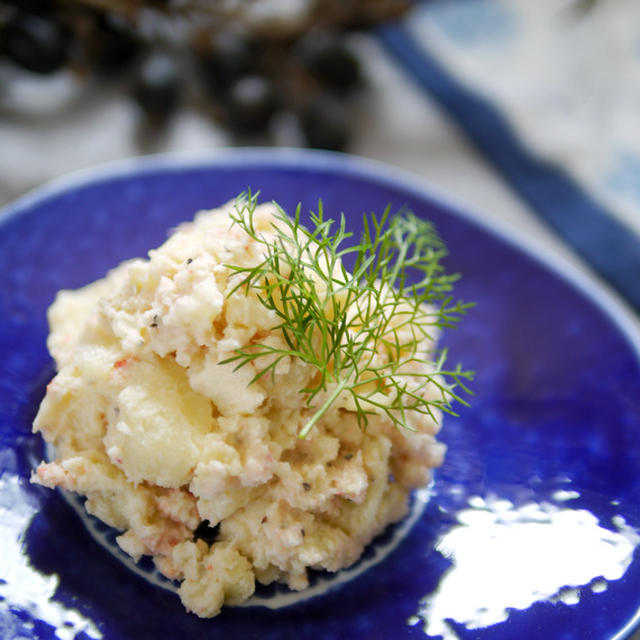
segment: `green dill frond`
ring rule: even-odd
[[[238,369],[268,354],[270,363],[255,374],[254,381],[267,374],[273,376],[278,363],[285,357],[298,358],[317,370],[313,385],[301,390],[312,415],[298,435],[304,438],[338,398],[346,398],[363,429],[372,414],[385,415],[397,426],[411,428],[407,412],[418,412],[436,419],[441,411],[453,414],[452,402],[468,403],[461,395],[471,393],[467,384],[474,374],[459,367],[446,369],[446,350],[435,350],[435,339],[442,328],[454,327],[472,305],[454,300],[451,292],[459,276],[446,273],[441,262],[448,252],[431,224],[408,211],[392,214],[388,206],[381,215],[363,214],[363,232],[358,242],[346,244],[354,235],[348,231],[344,213],[337,221],[327,218],[321,202],[312,214],[309,230],[301,222],[301,205],[290,217],[276,204],[275,222],[267,236],[257,230],[254,218],[258,196],[249,193],[238,198],[231,220],[263,248],[264,259],[254,267],[229,266],[238,280],[233,290],[253,291],[264,307],[275,314],[278,320],[272,331],[280,332],[287,346],[279,349],[261,342],[238,351],[224,362],[235,362]],[[345,259],[354,264],[350,271],[345,266]]]

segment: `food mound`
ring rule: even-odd
[[[262,263],[266,247],[284,226],[275,204],[244,205],[232,202],[216,210],[199,212],[193,222],[181,225],[149,258],[125,262],[102,279],[77,291],[61,291],[48,312],[51,332],[47,343],[58,367],[33,425],[55,449],[55,461],[40,463],[32,480],[47,487],[59,487],[85,495],[87,511],[121,532],[116,542],[131,557],[151,556],[162,575],[180,582],[179,593],[186,608],[201,617],[217,616],[223,604],[239,604],[253,595],[256,583],[281,582],[298,591],[308,586],[308,568],[335,572],[356,562],[367,544],[388,525],[406,515],[410,490],[428,484],[432,468],[441,464],[445,447],[436,441],[438,407],[428,412],[408,408],[402,417],[408,429],[399,428],[385,411],[360,411],[348,393],[337,393],[303,437],[300,432],[336,384],[320,392],[311,403],[304,391],[317,380],[318,368],[301,358],[286,354],[289,346],[276,310],[265,306],[256,288],[238,286],[238,270]],[[417,343],[417,355],[424,354],[424,365],[414,358],[407,364],[410,376],[434,366],[425,356],[433,351],[433,337],[424,335]],[[260,355],[239,365],[233,356],[260,343]],[[232,212],[251,216],[252,235],[229,218]],[[444,388],[427,384],[420,393],[437,397]],[[197,533],[207,526],[216,529],[213,540]],[[382,348],[376,358],[388,357]]]

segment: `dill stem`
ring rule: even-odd
[[[250,352],[239,349],[232,359],[240,367],[255,361],[262,354],[293,356],[316,369],[320,379],[301,391],[306,395],[306,407],[311,414],[298,435],[305,439],[342,393],[348,393],[360,427],[366,428],[369,415],[387,416],[395,426],[412,429],[410,412],[434,417],[434,406],[451,413],[451,400],[463,401],[453,390],[456,385],[469,392],[463,380],[472,380],[472,373],[457,367],[452,371],[443,371],[445,349],[434,362],[425,350],[427,343],[433,343],[431,327],[453,327],[471,305],[459,301],[455,303],[449,293],[458,275],[447,275],[439,260],[446,256],[446,249],[430,224],[409,211],[390,216],[389,206],[380,218],[372,214],[363,216],[363,231],[358,245],[340,249],[341,242],[353,235],[346,231],[346,219],[342,214],[337,231],[332,231],[333,220],[325,218],[320,202],[318,212],[310,214],[314,227],[310,232],[301,223],[299,204],[292,218],[276,205],[271,235],[262,235],[253,223],[258,200],[251,194],[241,197],[231,218],[255,242],[263,246],[264,260],[255,266],[226,265],[243,279],[230,293],[242,287],[247,296],[252,289],[260,303],[278,318],[274,330],[280,330],[285,347],[257,343]],[[429,400],[422,392],[429,384],[443,392],[441,399]],[[350,274],[341,260],[349,254],[355,254],[354,272]],[[254,376],[252,383],[270,371],[274,381],[275,364],[270,364]],[[427,363],[430,369],[416,371],[412,363]],[[377,396],[378,391],[387,396],[386,401]],[[412,283],[419,273],[419,282]],[[438,354],[432,347],[429,353]]]
[[[318,421],[326,412],[344,389],[348,386],[349,377],[344,377],[339,383],[334,390],[299,433],[299,438],[304,439]]]

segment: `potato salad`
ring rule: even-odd
[[[127,261],[84,289],[60,292],[49,311],[49,349],[57,366],[33,426],[51,446],[52,458],[36,467],[32,481],[84,495],[88,512],[121,532],[116,542],[134,559],[150,555],[161,574],[179,583],[179,594],[186,609],[203,618],[217,615],[223,605],[236,605],[252,597],[257,583],[280,582],[295,590],[306,589],[309,569],[335,572],[356,562],[370,540],[406,514],[411,490],[428,485],[433,469],[442,463],[446,448],[436,440],[441,412],[454,392],[437,371],[441,361],[433,356],[438,322],[416,324],[435,310],[419,317],[396,305],[381,332],[366,336],[359,359],[348,365],[340,360],[348,350],[347,342],[326,347],[327,327],[304,324],[319,353],[328,352],[323,366],[297,348],[296,335],[287,324],[286,305],[304,301],[304,295],[283,293],[296,276],[288,265],[279,275],[280,289],[265,289],[268,247],[300,244],[276,204],[243,199],[197,214],[192,222],[181,224],[162,246],[149,252],[148,258]],[[329,284],[352,276],[340,259],[330,261],[320,235],[305,236],[304,251],[337,275],[322,280],[306,262],[301,269],[329,319],[349,318],[340,340],[350,339],[365,322],[327,296],[344,296],[344,285],[328,293]],[[411,393],[403,406],[399,393]],[[342,366],[343,378],[331,377]],[[384,281],[370,296],[385,290]],[[366,306],[359,297],[359,315]],[[199,535],[204,526],[212,536]],[[387,304],[388,295],[374,300]]]

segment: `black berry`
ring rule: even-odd
[[[142,63],[137,71],[133,86],[132,95],[135,100],[152,124],[163,124],[176,109],[180,100],[182,86],[177,61],[171,54],[163,51],[154,51]]]
[[[313,31],[300,40],[296,48],[296,54],[303,65],[312,76],[325,88],[338,92],[347,92],[358,86],[361,81],[361,74],[358,61],[340,36],[320,31]]]
[[[102,13],[97,16],[93,23],[92,33],[86,45],[89,62],[93,70],[100,75],[115,75],[128,69],[136,59],[142,48],[142,44],[127,25],[118,21],[108,14]]]
[[[197,58],[201,75],[207,88],[216,95],[229,88],[232,83],[244,76],[254,73],[257,68],[257,59],[255,47],[244,35],[228,31],[223,31],[206,39],[198,48]]]
[[[3,53],[13,62],[19,66],[34,73],[45,74],[53,73],[61,68],[66,64],[69,54],[69,35],[64,27],[58,22],[48,17],[44,17],[33,14],[17,13],[3,27],[1,37]]]
[[[270,79],[262,75],[248,75],[238,80],[231,86],[227,106],[230,126],[238,132],[255,132],[265,129],[278,107],[278,102],[274,85]]]
[[[302,127],[309,147],[338,151],[345,149],[349,141],[351,127],[349,109],[341,100],[329,95],[322,95],[315,98],[302,113]]]

